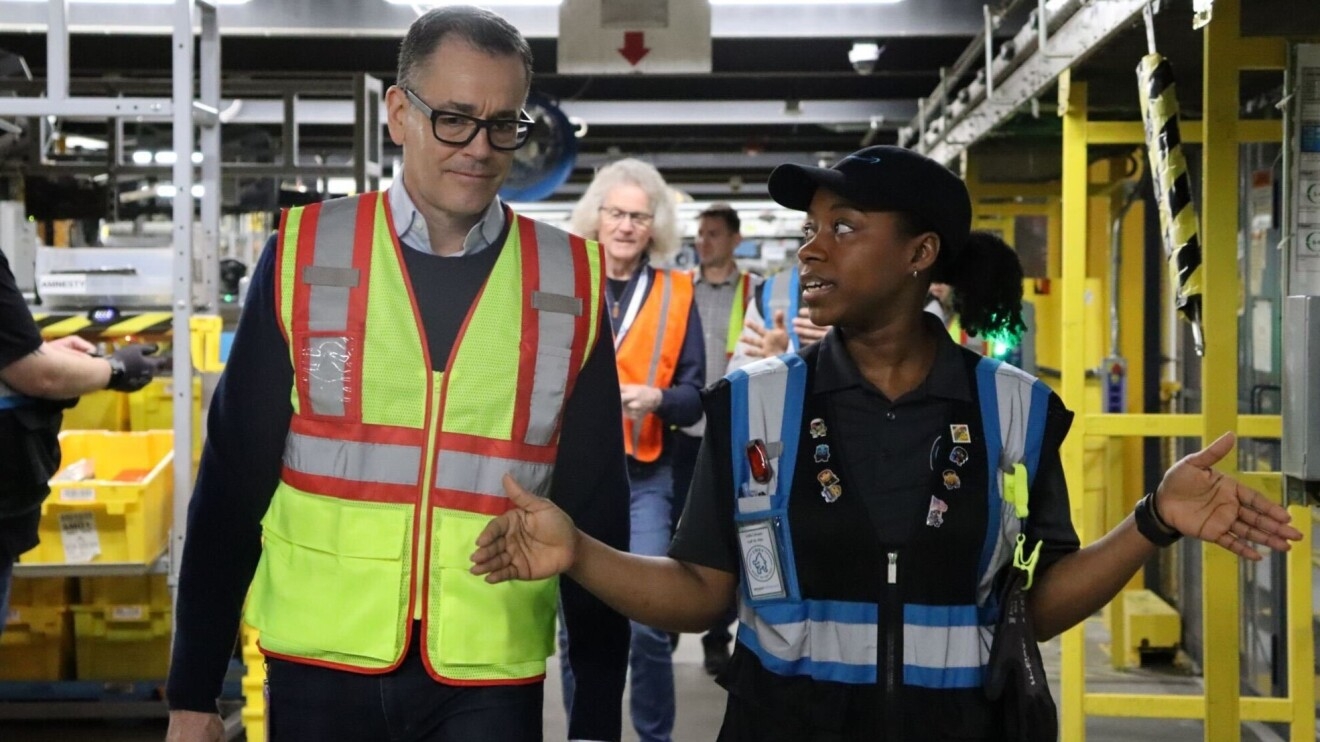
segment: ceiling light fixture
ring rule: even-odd
[[[128,5],[172,5],[177,0],[68,0],[74,4]],[[221,5],[239,5],[248,3],[252,0],[214,0]],[[11,2],[36,3],[47,4],[50,0],[7,0]]]
[[[557,7],[562,4],[562,0],[482,0],[478,5],[491,8],[502,7]],[[386,0],[387,4],[417,6],[427,8],[451,5],[461,5],[472,4],[472,0],[459,0],[447,2],[417,2],[413,0]]]
[[[808,6],[831,5],[885,5],[903,3],[904,0],[774,0],[709,0],[710,6]]]

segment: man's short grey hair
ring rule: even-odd
[[[650,164],[637,159],[627,158],[612,163],[600,169],[573,210],[571,221],[572,232],[593,240],[599,239],[600,210],[611,191],[620,186],[635,185],[647,193],[654,219],[651,230],[651,239],[646,251],[652,262],[658,262],[677,252],[681,244],[673,195],[661,174]]]
[[[467,5],[436,7],[420,16],[410,27],[399,48],[396,85],[411,89],[418,76],[418,71],[444,40],[451,37],[464,40],[473,47],[492,56],[516,56],[523,60],[528,86],[532,80],[533,58],[529,44],[519,31],[503,17],[489,10]]]

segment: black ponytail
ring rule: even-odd
[[[966,241],[956,254],[947,255],[942,252],[933,275],[934,280],[950,284],[953,288],[953,306],[965,331],[983,339],[1011,339],[1014,344],[1026,329],[1022,319],[1023,273],[1016,251],[997,235],[984,231],[972,231]]]

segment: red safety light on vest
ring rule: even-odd
[[[765,443],[759,439],[755,439],[747,444],[747,454],[753,479],[759,484],[768,484],[773,476],[773,470]]]

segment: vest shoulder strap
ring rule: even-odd
[[[1012,486],[1013,494],[1007,498],[1016,504],[1019,517],[1026,517],[1028,489],[1034,483],[1044,439],[1045,423],[1051,392],[1044,382],[1013,366],[982,356],[975,369],[977,391],[989,454],[1000,470],[1011,476],[1006,479],[1006,486]]]
[[[792,484],[807,380],[807,363],[795,353],[763,359],[731,373],[725,378],[730,382],[731,402],[731,458],[735,490],[738,495],[740,512],[777,508],[786,504]],[[770,481],[758,482],[752,478],[747,447],[757,441],[763,443],[770,465]]]

